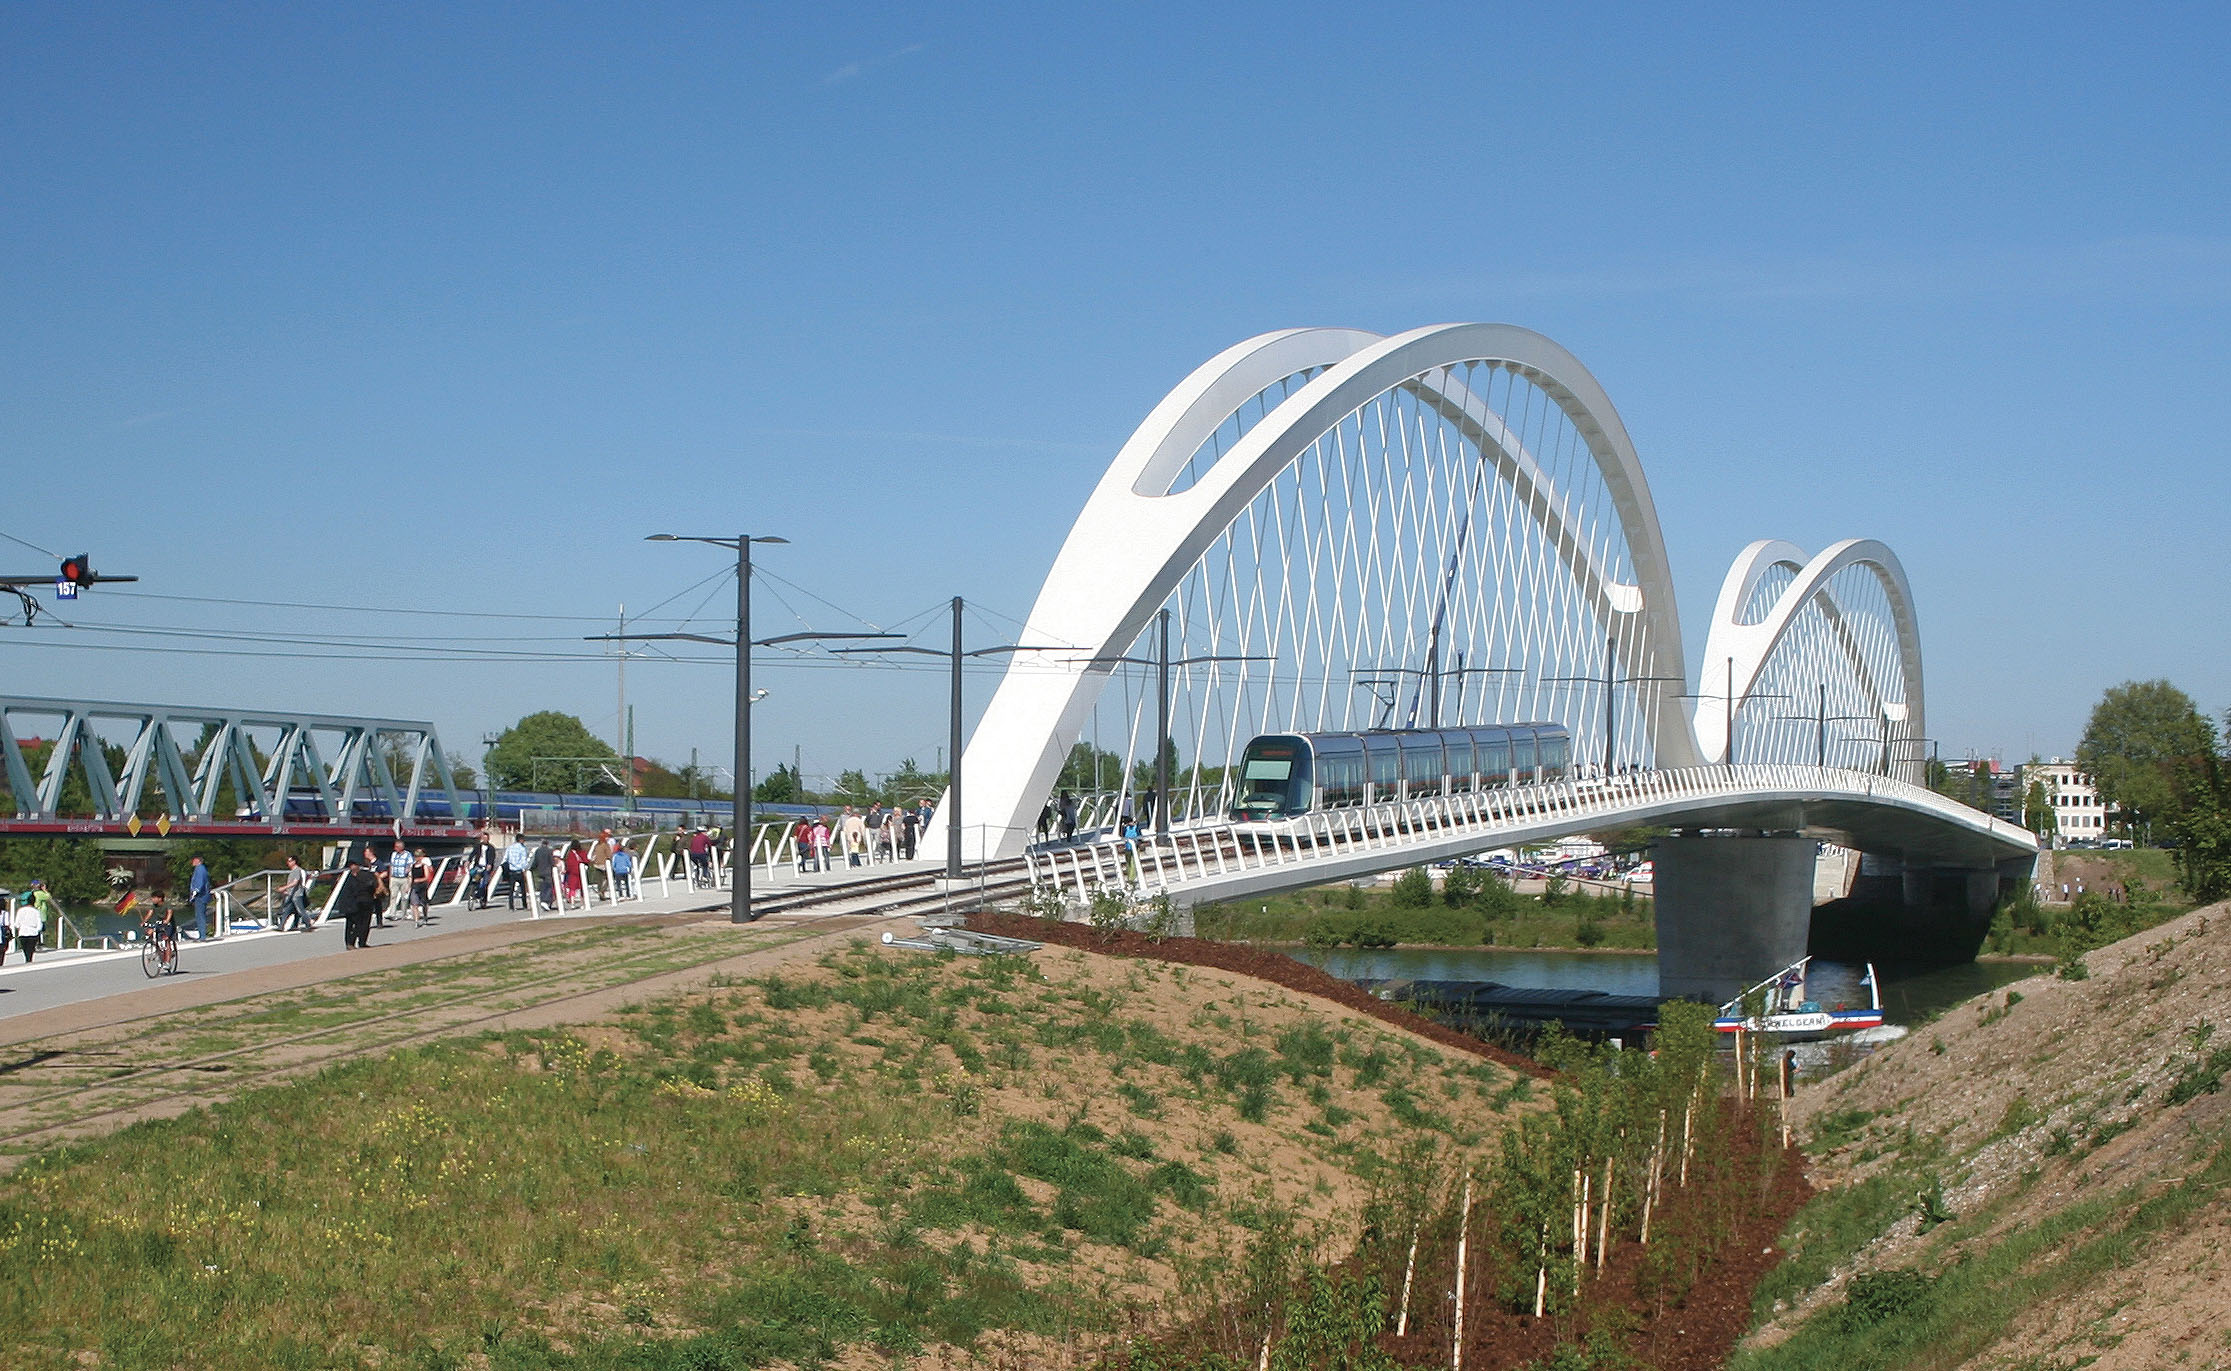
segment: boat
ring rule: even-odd
[[[1830,1010],[1805,997],[1806,970],[1811,958],[1806,956],[1721,1006],[1713,1027],[1724,1033],[1743,1031],[1789,1035],[1814,1034],[1876,1028],[1884,1024],[1879,988],[1874,967],[1870,962],[1860,983],[1868,988],[1871,1004],[1859,1009],[1841,1004]],[[1745,1014],[1745,1003],[1763,1005],[1764,1013]]]

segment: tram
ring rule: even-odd
[[[1241,755],[1238,798],[1229,813],[1242,824],[1271,824],[1316,811],[1346,809],[1394,801],[1479,792],[1562,778],[1571,772],[1571,736],[1561,723],[1535,722],[1456,729],[1407,729],[1257,735]]]

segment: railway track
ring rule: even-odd
[[[123,1017],[93,1029],[16,1044],[0,1061],[0,1171],[48,1144],[102,1132],[138,1119],[171,1116],[263,1085],[280,1083],[347,1059],[499,1027],[529,1015],[540,1021],[562,1020],[568,1008],[593,1012],[597,999],[684,982],[726,963],[762,961],[802,942],[820,942],[903,915],[965,910],[1027,889],[1019,861],[993,867],[980,886],[946,894],[932,877],[913,873],[754,901],[761,918],[742,935],[726,927],[705,930],[702,912],[641,917],[500,948],[486,949],[211,1006]],[[155,1060],[136,1060],[184,1038],[185,1048]],[[872,901],[867,909],[830,909]]]

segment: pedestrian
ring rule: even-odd
[[[483,831],[468,855],[468,871],[465,888],[468,907],[474,910],[485,909],[489,902],[489,883],[493,880],[499,860],[489,832]]]
[[[531,863],[531,854],[520,835],[515,832],[505,850],[503,858],[504,881],[507,898],[507,911],[530,909],[531,896],[528,891],[528,879]]]
[[[1034,826],[1033,832],[1034,840],[1040,842],[1045,841],[1051,832],[1055,817],[1053,806],[1050,802],[1043,806]]]
[[[1059,804],[1060,838],[1065,842],[1073,840],[1078,824],[1078,812],[1077,801],[1070,791],[1064,790],[1060,793]]]
[[[583,903],[585,880],[586,859],[578,841],[569,840],[562,849],[563,878],[565,897],[568,902]]]
[[[533,878],[533,897],[543,911],[557,911],[556,855],[548,838],[543,838],[535,846],[530,862],[530,868]]]
[[[343,918],[345,950],[369,947],[368,936],[374,918],[381,906],[380,876],[374,865],[373,854],[368,844],[343,873],[341,887],[336,896],[336,910]]]
[[[310,885],[310,877],[297,858],[291,854],[286,857],[287,877],[281,891],[281,905],[274,922],[275,931],[307,931],[310,925],[307,901]]]
[[[833,835],[826,816],[817,814],[814,818],[811,830],[811,838],[814,850],[817,871],[825,872],[830,869],[829,852]]]
[[[411,909],[411,884],[415,868],[414,854],[398,839],[392,846],[387,865],[387,883],[388,905],[379,925],[385,928],[389,917],[398,925],[408,919]]]
[[[912,809],[905,809],[900,812],[897,838],[904,860],[912,861],[916,856],[918,836],[927,823]]]
[[[208,935],[207,913],[213,892],[212,878],[202,858],[197,854],[192,860],[189,882],[189,899],[193,910],[196,928],[194,936],[199,940],[205,940]]]
[[[840,824],[843,848],[850,867],[856,868],[862,865],[862,859],[867,844],[868,825],[853,806],[846,806]]]
[[[587,858],[586,875],[597,888],[601,897],[609,900],[613,898],[610,867],[615,847],[611,830],[605,828],[590,849]]]
[[[18,900],[12,927],[17,946],[26,964],[33,962],[44,929],[49,919],[58,919],[59,915],[43,880],[33,880],[28,893]]]
[[[914,831],[917,835],[926,835],[930,830],[935,809],[925,796],[915,807],[914,816],[915,820]],[[913,855],[911,841],[909,847],[909,858]]]
[[[812,858],[813,832],[812,820],[808,817],[801,817],[792,828],[792,837],[798,874],[804,874],[809,870]]]
[[[633,897],[634,893],[632,878],[634,869],[634,855],[624,844],[616,844],[610,859],[610,871],[615,900]]]
[[[0,965],[4,965],[7,950],[13,940],[13,925],[15,898],[12,892],[0,889]]]
[[[416,854],[411,887],[412,900],[419,920],[422,925],[430,918],[434,873],[433,864],[427,852],[422,849]]]
[[[900,811],[895,807],[884,813],[877,831],[877,849],[880,860],[897,860],[900,822],[898,816]]]

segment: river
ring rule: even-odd
[[[1653,954],[1478,948],[1320,949],[1294,946],[1289,953],[1346,980],[1383,979],[1489,981],[1520,988],[1593,990],[1612,994],[1657,995],[1657,964]],[[1878,965],[1886,1022],[1910,1027],[1923,1023],[1963,1000],[2051,968],[2029,963],[1973,962],[1953,965]],[[1868,1003],[1861,965],[1815,959],[1809,969],[1810,997],[1826,1006]]]

